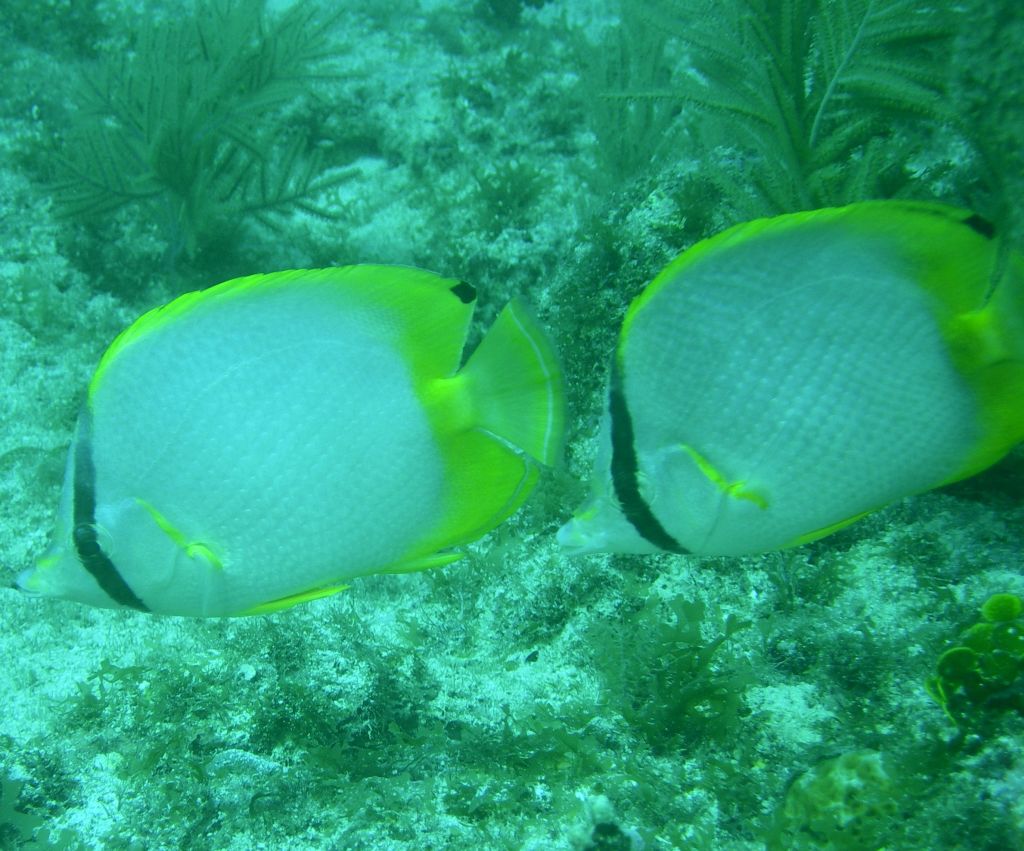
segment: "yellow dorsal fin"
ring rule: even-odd
[[[108,368],[127,349],[168,324],[237,299],[272,297],[283,288],[307,292],[311,299],[322,299],[325,307],[335,304],[345,311],[357,306],[388,314],[388,319],[382,324],[393,336],[416,377],[422,380],[451,375],[458,369],[474,306],[475,292],[468,284],[411,267],[366,264],[322,269],[284,271],[232,279],[207,289],[188,293],[146,313],[116,337],[104,354],[90,384],[90,396],[101,383]]]
[[[322,274],[339,275],[343,273],[349,296],[356,296],[369,307],[387,310],[393,316],[395,338],[417,384],[453,375],[459,368],[475,305],[476,291],[469,284],[412,267],[372,265],[359,265],[330,270],[322,270]]]

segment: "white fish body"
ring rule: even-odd
[[[354,577],[372,572],[413,570],[446,563],[459,556],[441,550],[480,536],[517,509],[537,478],[535,459],[549,464],[558,454],[564,416],[558,368],[546,339],[519,305],[509,305],[463,371],[457,372],[473,307],[473,288],[426,272],[398,267],[358,266],[249,277],[187,295],[141,318],[112,344],[95,373],[70,454],[54,545],[19,582],[28,590],[92,603],[183,615],[236,615],[272,610],[337,591]]]
[[[1024,265],[1016,255],[993,290],[998,250],[986,223],[969,213],[935,204],[868,202],[844,208],[801,213],[739,225],[694,247],[671,263],[629,307],[615,356],[591,499],[559,533],[560,542],[571,551],[673,551],[712,555],[750,554],[798,544],[824,535],[889,502],[975,473],[1000,459],[1024,434]]]

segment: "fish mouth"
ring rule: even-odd
[[[577,517],[573,517],[558,529],[556,536],[557,543],[567,555],[580,555],[600,551],[600,547],[595,544],[590,535]]]
[[[31,595],[38,596],[40,592],[37,586],[37,567],[31,567],[25,569],[18,573],[14,580],[10,583],[10,587]]]

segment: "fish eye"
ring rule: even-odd
[[[97,557],[104,557],[109,550],[111,539],[110,533],[98,525],[86,523],[80,523],[75,525],[71,536],[74,548],[82,562]]]
[[[99,554],[100,550],[98,540],[97,530],[94,525],[86,523],[75,524],[71,537],[77,551],[84,557],[91,555]]]

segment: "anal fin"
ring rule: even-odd
[[[348,589],[350,585],[336,585],[334,586],[320,587],[263,603],[251,608],[237,613],[237,616],[244,616],[273,613],[290,608],[298,604],[330,596]]]

